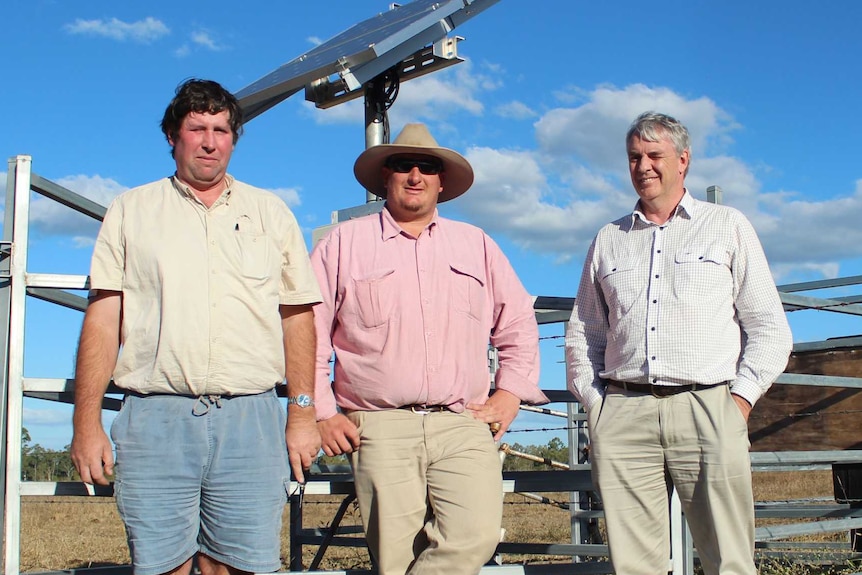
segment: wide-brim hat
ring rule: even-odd
[[[438,197],[438,204],[458,197],[469,189],[474,179],[473,169],[465,158],[453,150],[439,146],[423,123],[406,124],[393,143],[375,145],[365,150],[357,159],[354,166],[355,177],[363,187],[378,196],[385,198],[387,193],[382,168],[389,157],[398,154],[419,154],[435,157],[442,161],[444,169],[443,188]]]

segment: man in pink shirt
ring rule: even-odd
[[[340,224],[314,248],[311,260],[323,293],[323,303],[314,308],[318,338],[315,406],[325,454],[349,454],[354,473],[356,491],[368,543],[381,575],[435,573],[477,573],[492,555],[499,540],[502,510],[502,475],[496,444],[517,415],[521,401],[533,404],[548,402],[538,387],[539,368],[538,331],[530,298],[500,248],[480,228],[439,217],[436,205],[465,193],[473,181],[473,170],[464,156],[439,146],[423,124],[407,124],[394,143],[375,146],[360,154],[353,169],[360,184],[386,201],[382,212]],[[491,397],[487,352],[489,343],[499,350],[499,364]]]

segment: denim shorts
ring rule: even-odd
[[[116,467],[115,490],[118,509],[125,525],[135,575],[157,575],[174,569],[199,552],[236,569],[254,572],[272,572],[280,569],[280,540],[282,516],[290,483],[284,431],[286,412],[273,390],[258,395],[215,398],[162,395],[127,397],[111,428],[111,435],[116,447]]]

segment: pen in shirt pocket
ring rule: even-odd
[[[243,214],[237,218],[235,224],[234,231],[239,231],[243,230],[247,232],[251,230],[251,218],[247,215]]]

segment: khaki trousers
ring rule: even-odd
[[[347,415],[358,427],[361,439],[360,449],[351,456],[357,498],[369,548],[376,561],[380,575],[441,575],[476,574],[492,556],[499,541],[502,515],[502,483],[501,462],[488,425],[467,414],[444,412],[420,415],[404,409],[372,412],[352,412]]]
[[[656,575],[668,572],[670,552],[669,517],[669,497],[671,485],[676,488],[706,575],[727,574],[754,575],[754,513],[747,424],[725,385],[661,398],[609,386],[602,403],[589,411],[593,479],[600,492],[605,513],[611,559],[617,575]]]

